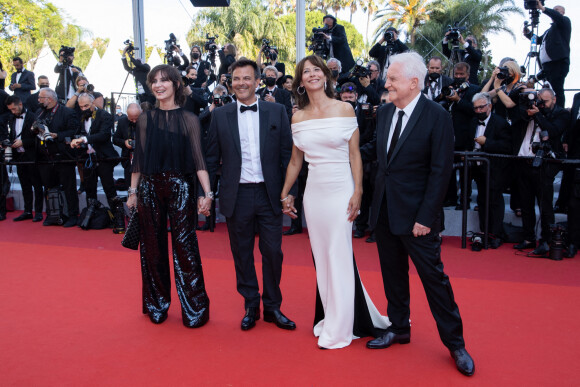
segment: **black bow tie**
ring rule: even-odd
[[[243,113],[248,110],[250,110],[254,112],[257,112],[257,104],[254,104],[250,106],[241,105],[240,108],[240,112]]]
[[[486,126],[486,125],[485,121],[479,121],[479,125],[482,126]]]
[[[15,116],[15,119],[22,119],[25,117],[22,115],[19,115]]]
[[[17,70],[17,73],[22,73],[22,70]]]

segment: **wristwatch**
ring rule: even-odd
[[[206,192],[205,195],[206,198],[209,198],[213,200],[214,198],[214,192],[212,191],[208,191],[210,192]]]

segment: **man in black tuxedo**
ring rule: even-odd
[[[60,184],[63,187],[68,209],[67,220],[63,227],[73,227],[77,225],[79,210],[79,204],[76,186],[75,163],[48,163],[53,161],[75,160],[74,154],[71,149],[66,143],[67,139],[72,138],[77,132],[79,121],[73,109],[68,108],[58,103],[58,97],[55,91],[49,88],[42,88],[39,94],[39,102],[42,108],[38,113],[38,118],[43,120],[47,126],[47,138],[42,140],[37,136],[36,152],[38,161],[45,162],[38,166],[43,185],[47,190],[58,188]],[[43,223],[44,227],[56,224],[47,219]]]
[[[36,137],[31,128],[37,117],[33,112],[27,110],[20,99],[16,96],[12,96],[6,99],[5,104],[12,114],[8,117],[8,125],[10,130],[8,139],[12,142],[12,160],[18,162],[36,162]],[[43,202],[44,198],[42,184],[37,165],[34,164],[30,165],[17,165],[17,173],[21,187],[24,201],[24,212],[19,216],[13,219],[15,221],[21,221],[31,219],[35,222],[40,222],[43,218]],[[34,204],[35,216],[33,217],[32,211],[34,198]]]
[[[121,162],[124,169],[124,178],[126,186],[129,187],[131,182],[131,161],[135,136],[137,121],[142,110],[139,104],[135,103],[130,103],[127,108],[127,115],[119,120],[117,124],[117,128],[113,136],[113,144],[121,148],[121,156],[128,159]]]
[[[27,70],[23,67],[23,60],[19,57],[15,57],[13,60],[13,65],[16,70],[16,72],[11,75],[11,83],[8,89],[12,90],[14,95],[18,97],[25,104],[27,100],[30,95],[31,95],[31,91],[36,89],[34,73]]]
[[[537,38],[537,42],[540,46],[539,57],[542,69],[546,77],[556,94],[557,100],[557,104],[561,107],[565,107],[564,81],[569,71],[570,63],[571,20],[565,16],[565,8],[561,6],[556,6],[552,9],[544,7],[539,0],[537,2],[537,8],[552,19],[551,27],[542,35]],[[533,35],[533,31],[529,30],[524,30],[525,36],[530,40]]]
[[[476,116],[472,120],[469,128],[471,136],[474,140],[474,150],[494,154],[511,154],[512,147],[511,140],[511,129],[509,123],[499,115],[492,113],[492,101],[489,93],[478,93],[473,98],[473,108]],[[488,231],[496,237],[491,241],[490,247],[497,248],[501,245],[503,233],[503,222],[505,210],[505,204],[503,196],[503,190],[507,186],[509,175],[509,160],[494,158],[490,158],[489,215],[489,226]],[[473,166],[471,170],[472,176],[476,182],[478,189],[477,201],[479,208],[479,220],[480,230],[484,231],[485,219],[485,199],[487,170],[485,164]]]
[[[97,108],[94,104],[94,98],[92,94],[84,93],[79,96],[78,101],[81,112],[79,134],[76,138],[71,140],[71,148],[79,149],[81,154],[80,157],[84,159],[89,158],[89,162],[84,163],[83,172],[86,194],[87,206],[89,206],[89,199],[97,200],[97,186],[99,177],[110,208],[114,208],[116,203],[113,201],[117,195],[114,182],[113,174],[113,170],[118,161],[107,161],[104,159],[118,158],[119,156],[113,147],[111,140],[111,136],[114,126],[114,120],[112,115],[105,110]]]
[[[6,220],[6,197],[10,190],[10,182],[6,165],[0,165],[0,221]],[[10,96],[0,87],[0,143],[8,138],[8,127],[7,123],[8,115],[8,109],[5,104],[5,100]],[[4,157],[4,149],[0,145],[0,157]]]
[[[448,276],[444,273],[440,255],[439,216],[453,161],[453,140],[452,123],[449,116],[440,106],[424,97],[421,92],[427,70],[421,56],[416,53],[404,53],[393,57],[388,72],[386,85],[392,103],[380,107],[377,111],[377,139],[362,151],[378,159],[378,169],[372,208],[381,208],[372,214],[371,221],[376,225],[375,232],[385,291],[388,301],[387,314],[392,324],[384,335],[368,342],[367,347],[373,349],[387,348],[395,343],[405,344],[410,342],[410,302],[408,264],[409,255],[416,268],[426,293],[427,299],[441,338],[455,360],[458,370],[468,376],[474,373],[473,360],[465,349],[462,322]]]
[[[58,96],[59,102],[65,103],[75,94],[77,87],[76,80],[78,76],[83,75],[82,70],[78,67],[73,65],[74,59],[74,54],[65,57],[66,52],[62,50],[59,53],[59,61],[55,67],[54,72],[59,74],[59,78],[55,90]]]
[[[479,85],[478,73],[483,54],[477,47],[477,40],[473,35],[469,35],[465,40],[460,33],[458,41],[462,48],[458,48],[458,56],[456,59],[460,62],[466,62],[469,66],[469,74],[468,79],[471,84],[475,85]],[[449,43],[448,38],[450,31],[448,31],[445,36],[442,42],[442,50],[444,55],[452,60],[453,53],[448,44]]]
[[[573,180],[572,191],[568,203],[568,228],[569,234],[568,247],[564,257],[571,258],[575,256],[580,245],[580,166],[574,165],[572,176]],[[580,93],[575,93],[571,111],[571,117],[570,124],[567,130],[568,158],[573,159],[580,159]]]
[[[324,39],[328,41],[330,45],[330,53],[329,57],[338,59],[340,61],[342,69],[342,73],[347,73],[354,67],[355,63],[347,38],[344,26],[337,24],[337,21],[335,17],[331,15],[325,15],[323,19],[327,32],[322,35],[324,35]]]
[[[140,59],[134,57],[132,52],[128,55],[132,66],[129,66],[127,59],[128,47],[126,47],[122,54],[122,61],[124,69],[134,77],[137,94],[137,98],[139,102],[146,102],[155,103],[155,98],[152,93],[147,84],[147,76],[151,68],[147,63],[142,63]]]
[[[196,70],[197,77],[191,85],[194,88],[202,88],[207,86],[208,74],[206,74],[206,70],[210,71],[211,67],[210,63],[201,59],[201,48],[195,44],[191,49],[191,59],[189,67]]]
[[[37,82],[38,90],[36,93],[31,94],[27,100],[25,105],[28,111],[33,112],[33,113],[37,112],[40,107],[38,100],[39,93],[42,88],[50,87],[50,83],[48,77],[44,75],[40,75]]]
[[[283,254],[281,249],[282,233],[282,215],[280,197],[286,169],[291,156],[292,140],[288,116],[282,105],[265,101],[257,101],[255,91],[260,82],[260,72],[257,63],[243,58],[232,65],[232,86],[238,101],[213,110],[206,153],[208,169],[212,182],[221,159],[220,212],[226,217],[231,248],[235,264],[238,292],[244,297],[246,312],[241,324],[242,331],[251,329],[260,317],[260,296],[253,255],[256,230],[259,236],[259,247],[262,254],[264,320],[284,329],[295,329],[296,325],[280,311],[282,296],[280,288]]]
[[[530,159],[520,163],[519,172],[519,182],[522,210],[522,221],[524,232],[524,239],[521,243],[514,245],[514,249],[522,249],[535,248],[532,254],[540,256],[545,255],[549,252],[548,240],[550,242],[550,225],[554,224],[555,218],[553,209],[554,179],[559,170],[559,166],[545,161],[538,167],[533,166]],[[564,154],[561,139],[564,132],[569,125],[570,119],[570,112],[556,105],[557,99],[553,90],[549,89],[542,89],[537,94],[537,102],[530,106],[520,106],[522,119],[513,124],[513,134],[514,154],[520,156],[537,156],[533,143],[549,145],[550,150],[545,149],[545,158],[563,158]],[[536,217],[535,206],[537,199],[540,212],[541,224],[541,239],[536,249]],[[535,92],[531,89],[524,89],[524,92]]]
[[[290,122],[292,114],[291,94],[283,88],[279,88],[276,84],[278,77],[278,70],[273,66],[267,66],[263,71],[265,87],[259,89],[257,93],[262,100],[270,102],[277,103],[284,105]]]
[[[218,79],[220,79],[222,74],[229,74],[229,68],[236,60],[236,53],[237,51],[235,45],[231,43],[227,43],[222,49],[218,50],[218,53],[220,61],[220,66],[218,72]]]
[[[449,86],[453,83],[452,79],[443,74],[442,61],[441,57],[434,56],[429,60],[428,65],[428,73],[425,79],[425,87],[423,90],[423,92],[428,99],[433,100],[437,100],[441,93],[441,91]]]
[[[396,28],[392,27],[388,27],[381,38],[369,51],[369,55],[377,60],[380,65],[380,78],[385,79],[390,62],[390,58],[394,55],[409,51],[408,46],[398,39],[398,32]],[[386,45],[381,45],[386,42]]]
[[[200,112],[208,106],[208,101],[210,97],[209,89],[203,88],[197,88],[193,87],[198,77],[198,72],[194,67],[190,66],[186,69],[186,77],[184,78],[184,82],[186,86],[185,90],[185,94],[187,95],[186,101],[183,107],[186,110],[190,111],[199,116]]]

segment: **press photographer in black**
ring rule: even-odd
[[[81,110],[79,106],[78,99],[79,96],[84,93],[91,94],[94,98],[93,104],[100,109],[104,109],[104,95],[94,90],[94,85],[90,84],[87,78],[83,75],[77,77],[76,81],[76,91],[70,98],[67,102],[65,106],[69,108],[74,109],[77,115],[81,115]]]
[[[53,71],[59,74],[59,78],[55,90],[57,94],[59,101],[64,104],[76,91],[76,80],[78,76],[82,75],[82,70],[78,67],[73,65],[75,48],[71,47],[61,46],[59,53],[59,60]]]
[[[469,78],[469,82],[474,85],[479,85],[478,72],[483,54],[478,48],[477,40],[473,35],[469,35],[464,39],[462,35],[457,28],[450,27],[446,33],[442,43],[442,49],[443,53],[447,58],[451,58],[453,53],[452,49],[449,48],[449,43],[457,47],[458,51],[458,61],[467,63],[470,67]]]
[[[384,90],[385,81],[379,77],[380,69],[380,64],[376,61],[370,61],[366,67],[362,66],[362,62],[360,59],[349,74],[348,81],[355,84],[358,97],[358,102],[364,103],[368,103],[374,106],[380,105],[380,96]]]
[[[79,210],[79,202],[76,187],[75,163],[58,163],[60,161],[74,160],[75,156],[70,146],[66,144],[67,138],[73,138],[79,127],[79,120],[74,110],[59,104],[56,92],[49,88],[42,88],[39,94],[39,100],[42,110],[39,110],[38,118],[33,127],[37,136],[36,143],[36,150],[37,160],[44,162],[38,166],[43,185],[49,192],[62,186],[66,199],[68,212],[64,227],[73,227],[77,225]],[[44,226],[57,225],[47,218],[43,223]],[[56,163],[47,163],[55,160]]]
[[[409,49],[398,37],[398,32],[396,28],[392,27],[388,27],[381,38],[369,51],[369,55],[377,60],[380,65],[380,78],[384,80],[386,77],[387,70],[389,66],[389,58],[397,54],[409,51]],[[384,42],[386,45],[382,46]]]
[[[148,86],[146,81],[147,79],[147,75],[150,70],[150,66],[146,63],[142,63],[140,58],[134,58],[134,51],[135,49],[131,41],[125,41],[126,46],[123,51],[121,59],[125,70],[134,77],[135,84],[136,86],[137,98],[139,102],[146,102],[154,103],[155,99]],[[127,57],[128,56],[131,63],[131,67],[128,62]]]
[[[185,110],[190,111],[199,116],[200,112],[208,106],[208,101],[210,97],[210,92],[205,88],[199,88],[193,87],[198,77],[198,73],[196,69],[190,66],[186,70],[186,75],[184,79],[184,92],[187,97],[185,103],[183,107]]]
[[[351,70],[355,63],[347,38],[344,26],[337,24],[337,21],[335,17],[331,15],[326,15],[322,18],[325,25],[325,32],[320,32],[330,44],[330,53],[329,57],[338,59],[342,66],[342,72],[346,73]]]
[[[12,114],[6,117],[10,129],[8,137],[12,151],[12,160],[16,162],[36,162],[36,137],[31,128],[37,117],[34,112],[31,112],[26,109],[18,96],[11,96],[6,99],[5,104],[8,109]],[[24,203],[24,212],[12,220],[20,221],[31,219],[35,222],[43,221],[43,213],[44,197],[42,183],[38,169],[37,164],[21,164],[16,166],[18,178],[21,186]],[[34,203],[35,217],[32,213]]]
[[[524,231],[524,239],[521,243],[514,245],[514,249],[534,249],[533,255],[544,255],[549,252],[550,227],[555,221],[553,206],[553,188],[554,178],[559,170],[559,166],[545,160],[551,158],[560,158],[564,156],[561,138],[570,121],[570,112],[556,105],[557,99],[553,90],[549,89],[542,89],[536,93],[533,89],[524,89],[519,98],[519,107],[522,119],[513,125],[513,135],[514,153],[518,156],[534,156],[533,160],[521,161],[518,169],[522,210],[522,220]],[[541,240],[536,248],[536,238],[535,227],[536,223],[535,204],[537,199],[540,211],[541,229]]]
[[[236,60],[237,51],[235,45],[229,43],[224,45],[222,49],[218,50],[218,53],[220,61],[220,65],[218,73],[218,79],[220,79],[222,74],[229,74],[229,68]]]
[[[263,44],[257,57],[256,61],[260,69],[262,69],[262,54],[266,60],[263,67],[274,66],[277,70],[279,75],[278,78],[279,79],[285,75],[285,64],[278,61],[279,57],[278,48],[270,46],[270,42],[266,39],[264,39]],[[278,86],[282,86],[279,83]]]
[[[259,89],[257,92],[261,99],[265,101],[282,104],[285,108],[288,115],[289,120],[291,120],[292,114],[291,94],[283,88],[279,88],[276,84],[279,74],[277,69],[273,66],[267,66],[262,73],[265,86]]]
[[[83,93],[78,97],[79,106],[81,111],[80,122],[80,127],[78,133],[70,143],[71,148],[79,150],[79,158],[85,160],[83,173],[86,193],[87,206],[88,208],[90,199],[97,200],[97,186],[99,177],[110,208],[115,208],[115,204],[114,199],[117,195],[114,182],[113,174],[113,170],[118,161],[109,161],[105,159],[118,158],[119,156],[113,147],[111,140],[111,133],[113,132],[114,122],[113,116],[105,110],[97,108],[94,103],[94,96],[87,93]]]
[[[113,136],[113,144],[121,148],[121,157],[128,159],[121,162],[124,169],[124,179],[127,189],[130,185],[131,181],[131,160],[134,147],[136,124],[142,111],[141,106],[137,103],[132,103],[127,106],[127,115],[118,120],[116,131]]]
[[[191,49],[191,58],[189,68],[192,68],[196,70],[196,80],[190,85],[194,88],[202,88],[207,86],[208,76],[211,71],[211,64],[207,61],[203,60],[200,46],[194,45]]]
[[[425,80],[425,87],[423,90],[423,92],[427,98],[431,100],[435,100],[440,95],[442,90],[449,87],[453,83],[452,79],[443,74],[442,61],[441,57],[434,56],[429,60],[428,65],[428,73]]]
[[[537,37],[537,44],[540,44],[539,54],[542,70],[555,93],[557,98],[557,104],[561,107],[565,107],[564,81],[569,71],[570,63],[571,20],[565,16],[565,8],[559,5],[556,6],[552,9],[544,7],[543,1],[537,0],[537,8],[552,19],[552,23],[549,29],[542,35]],[[533,35],[533,31],[528,29],[523,31],[527,38],[531,39]]]

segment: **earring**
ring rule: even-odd
[[[299,86],[297,89],[297,93],[300,95],[303,95],[305,92],[305,88],[303,86]]]
[[[327,83],[325,80],[324,87],[325,92],[327,88]]]

